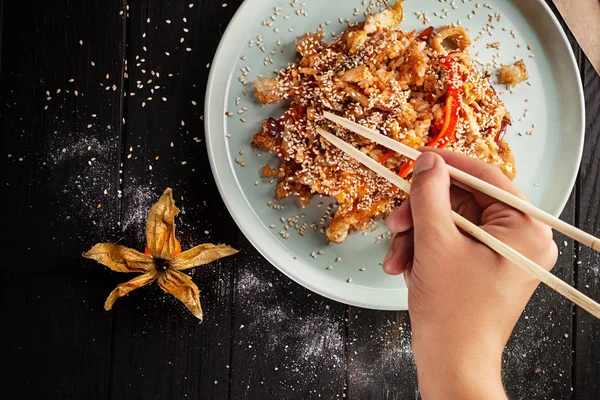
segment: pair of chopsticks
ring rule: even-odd
[[[521,268],[531,273],[542,282],[596,317],[600,319],[600,304],[566,283],[537,264],[455,212],[451,212],[453,220],[458,227],[512,262]],[[453,167],[448,165],[449,174],[453,179],[505,203],[515,208],[595,250],[600,251],[600,239],[593,236],[549,214],[512,194]],[[317,132],[338,148],[346,153],[365,166],[386,179],[405,192],[410,193],[410,184],[387,168],[336,136],[319,127]],[[413,160],[423,153],[383,135],[376,131],[326,111],[323,117],[351,131],[399,153]]]

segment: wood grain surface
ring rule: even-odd
[[[93,399],[342,399],[419,399],[407,312],[382,312],[351,307],[320,297],[288,279],[261,257],[236,227],[217,191],[207,159],[202,117],[209,66],[220,38],[241,0],[224,1],[88,0],[25,0],[0,3],[0,123],[3,144],[1,159],[3,194],[1,200],[3,236],[1,278],[3,358],[8,366],[2,376],[3,390],[20,398]],[[504,382],[511,399],[600,399],[600,323],[545,287],[540,287],[522,316],[504,353]],[[177,233],[184,249],[200,243],[227,243],[241,250],[238,255],[189,271],[200,292],[207,319],[202,325],[177,301],[153,284],[118,300],[110,313],[101,308],[112,288],[133,276],[116,273],[80,257],[94,242],[113,241],[141,250],[144,245],[144,224],[147,211],[166,187],[172,187],[181,213],[177,220]],[[587,123],[585,152],[577,184],[561,218],[593,234],[600,235],[600,78],[570,35],[585,87]],[[556,238],[561,254],[554,273],[595,299],[600,299],[600,255],[557,234]]]

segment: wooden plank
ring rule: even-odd
[[[579,227],[589,232],[598,232],[599,221],[598,194],[598,176],[599,160],[597,152],[599,140],[598,129],[598,111],[600,102],[599,91],[600,85],[598,75],[593,68],[581,50],[574,37],[560,16],[552,2],[548,1],[560,22],[568,37],[579,65],[584,89],[586,108],[586,134],[584,152],[576,189],[576,210],[574,222]],[[600,386],[598,379],[600,368],[600,352],[597,338],[600,331],[598,321],[584,311],[574,308],[571,340],[573,355],[571,379],[573,388],[572,398],[583,399],[598,399],[600,395]],[[574,283],[578,289],[594,298],[599,298],[600,289],[598,285],[598,271],[597,267],[600,263],[597,253],[584,246],[575,243],[574,266]]]
[[[315,398],[334,399],[344,397],[345,375],[345,306],[317,295],[292,281],[266,262],[240,234],[239,241],[245,252],[236,259],[233,330],[233,345],[231,357],[231,399],[304,399]]]
[[[191,9],[187,2],[147,1],[131,2],[127,24],[128,37],[125,130],[122,183],[123,207],[122,234],[129,245],[141,249],[145,241],[143,228],[147,211],[166,187],[173,187],[176,201],[182,212],[177,218],[176,233],[185,249],[203,242],[235,244],[235,226],[223,204],[213,180],[206,153],[201,116],[209,63],[219,41],[224,21],[228,21],[235,10],[234,4],[224,8],[220,2],[194,1]],[[201,292],[201,300],[205,313],[205,322],[201,325],[178,300],[164,293],[155,284],[137,291],[116,303],[114,354],[111,382],[113,398],[229,398],[233,266],[239,261],[237,256],[188,271]]]
[[[503,379],[508,396],[512,399],[527,399],[550,398],[561,399],[570,398],[572,393],[572,322],[573,304],[542,284],[532,298],[518,322],[508,343],[503,356]],[[573,263],[575,252],[573,241],[561,234],[555,234],[555,240],[559,248],[559,258],[552,272],[573,286]],[[561,219],[573,224],[575,213],[575,194],[573,193],[562,214]]]
[[[577,224],[584,230],[598,235],[600,231],[600,208],[599,203],[600,191],[600,78],[587,58],[583,62],[583,77],[586,105],[586,138],[583,158],[580,173]],[[600,399],[600,321],[578,309],[575,315],[576,324],[574,328],[575,344],[575,362],[574,371],[575,393],[577,399]],[[579,246],[576,277],[578,289],[596,300],[600,299],[600,255],[584,246]]]
[[[408,312],[386,312],[363,309],[349,306],[347,352],[348,398],[353,399],[402,399],[418,398],[418,385],[411,345],[411,330]]]
[[[116,5],[100,1],[35,1],[3,2],[1,100],[3,151],[1,170],[5,196],[1,200],[4,230],[2,252],[5,262],[0,270],[3,282],[2,329],[6,344],[3,357],[11,366],[3,376],[3,387],[11,393],[30,398],[105,398],[108,393],[112,318],[101,309],[105,298],[113,285],[111,274],[83,259],[80,254],[96,241],[114,235],[118,220],[118,203],[114,189],[118,184],[118,161],[120,150],[120,92],[101,89],[98,69],[119,77],[122,73],[121,56],[123,49],[122,22],[116,18]],[[97,60],[97,69],[90,68],[90,59]],[[103,195],[104,189],[108,189],[111,195]],[[114,60],[104,55],[115,54]]]

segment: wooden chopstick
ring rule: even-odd
[[[453,211],[452,218],[457,226],[521,268],[529,272],[545,284],[594,316],[600,319],[600,305],[596,302],[526,257],[460,215]],[[341,139],[321,128],[317,128],[317,132],[335,146],[349,155],[362,164],[387,180],[408,194],[411,187],[410,183],[396,175],[390,170]]]
[[[553,228],[571,238],[595,250],[600,252],[600,239],[575,227],[540,209],[514,195],[464,172],[452,166],[448,166],[449,174],[452,178],[487,195],[503,202],[513,207]],[[324,112],[324,117],[360,135],[414,160],[422,153],[390,138],[383,135],[376,131],[344,118],[328,112]]]

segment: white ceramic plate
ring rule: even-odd
[[[383,225],[375,232],[353,234],[341,245],[329,246],[324,235],[308,229],[302,238],[294,227],[285,230],[283,220],[300,215],[299,224],[318,222],[330,201],[324,198],[314,198],[311,206],[301,210],[293,198],[283,201],[281,210],[268,205],[273,198],[275,185],[260,177],[261,169],[266,163],[277,164],[276,157],[264,152],[254,153],[250,145],[253,134],[260,129],[263,119],[269,116],[279,117],[283,112],[283,105],[262,107],[255,101],[250,83],[261,74],[266,77],[295,59],[295,39],[304,32],[315,31],[322,23],[327,36],[342,32],[347,26],[338,19],[364,20],[363,12],[372,1],[352,0],[246,0],[236,13],[223,37],[213,62],[206,94],[205,125],[208,151],[214,176],[226,205],[241,230],[264,257],[290,278],[317,293],[347,304],[375,309],[402,310],[407,308],[407,291],[403,278],[384,275],[380,265],[389,245],[388,238],[376,244],[376,237],[387,234]],[[489,62],[498,50],[486,48],[488,43],[501,42],[499,61],[504,64],[513,63],[515,58],[525,60],[532,85],[522,83],[509,93],[502,87],[497,88],[515,120],[506,137],[515,154],[518,171],[517,184],[535,205],[555,215],[561,212],[574,185],[581,158],[584,134],[584,105],[579,73],[564,32],[546,4],[539,0],[488,0],[486,4],[469,1],[408,0],[404,3],[405,19],[400,26],[405,30],[422,29],[429,25],[438,26],[460,21],[474,39],[488,21],[489,15],[501,16],[501,20],[494,19],[493,37],[483,31],[482,38],[475,42],[471,53],[484,62]],[[423,10],[431,20],[425,25],[416,16]],[[244,70],[248,84],[244,86],[239,80]],[[289,238],[284,239],[280,232],[289,233]]]

